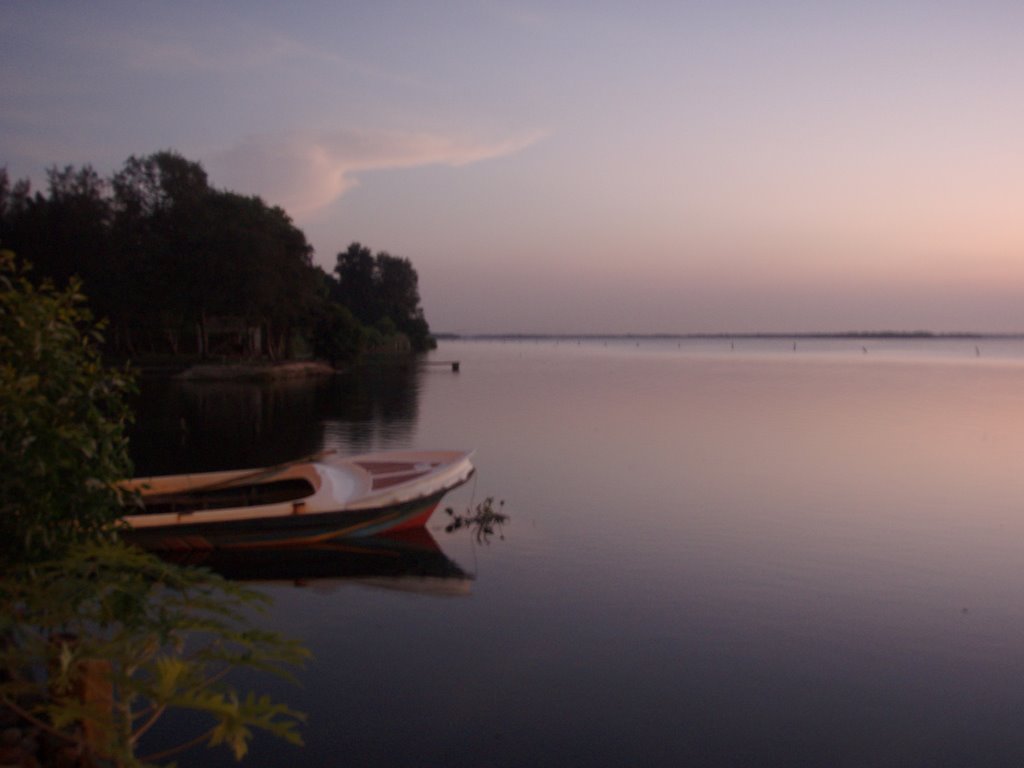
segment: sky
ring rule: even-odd
[[[0,0],[0,165],[44,188],[46,167],[90,164],[103,174],[115,172],[128,157],[171,148],[204,165],[214,186],[261,197],[286,209],[316,249],[315,261],[328,270],[351,241],[410,259],[419,273],[422,302],[432,330],[449,332],[580,333],[830,332],[847,330],[1024,331],[1024,3],[988,0],[907,2],[805,0],[624,2],[519,0],[246,2],[67,2]]]

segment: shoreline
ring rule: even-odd
[[[280,363],[201,363],[190,366],[172,376],[177,381],[275,381],[323,377],[334,375],[337,371],[326,363],[313,361],[297,362],[292,361]]]
[[[833,333],[828,332],[764,333],[614,333],[607,334],[599,333],[444,333],[434,334],[438,341],[487,340],[641,340],[743,340],[760,339],[831,340],[899,340],[928,341],[933,340],[1024,340],[1024,333],[1016,332],[999,333],[991,332],[863,331]]]

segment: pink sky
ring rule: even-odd
[[[312,240],[325,268],[352,240],[413,259],[429,321],[437,331],[580,332],[826,331],[851,329],[1024,330],[1024,194],[1023,5],[996,2],[818,3],[539,3],[468,0],[436,8],[414,3],[192,4],[5,4],[0,13],[8,42],[0,56],[0,159],[13,175],[42,179],[45,166],[90,163],[107,173],[129,156],[171,147],[204,164],[215,184],[260,196],[287,209]]]

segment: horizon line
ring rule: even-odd
[[[953,339],[1024,339],[1024,331],[1005,332],[952,331],[946,332],[920,331],[854,331],[832,332],[747,332],[730,333],[722,332],[687,333],[658,332],[648,333],[597,333],[537,332],[439,332],[431,334],[438,339],[732,339]]]

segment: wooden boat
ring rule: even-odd
[[[124,538],[145,548],[157,550],[232,549],[314,545],[341,539],[370,537],[424,526],[445,493],[469,480],[474,470],[467,451],[393,451],[342,458],[325,453],[308,460],[268,468],[132,479],[122,486],[140,496],[142,508],[124,516]]]

